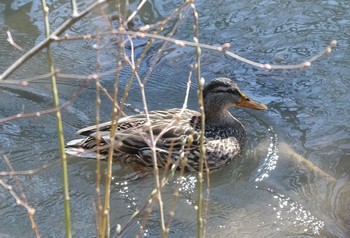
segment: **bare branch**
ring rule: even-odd
[[[72,16],[73,18],[78,16],[79,15],[77,5],[76,0],[71,0],[72,12]]]
[[[32,176],[41,172],[46,169],[51,167],[60,163],[60,160],[56,160],[50,163],[45,164],[38,168],[28,170],[20,171],[0,171],[0,176],[4,177],[9,176],[7,177],[20,176]]]
[[[159,49],[157,54],[153,60],[152,64],[149,67],[146,75],[145,76],[143,80],[143,84],[146,84],[148,79],[153,71],[154,68],[161,57],[168,44],[168,42],[166,41],[164,41],[163,44],[160,49]],[[184,19],[184,17],[180,17],[175,24],[170,32],[167,36],[169,38],[170,38],[175,34],[176,30],[177,30]]]
[[[14,42],[14,41],[10,32],[11,31],[7,31],[7,37],[8,35],[7,40],[12,46],[13,46],[20,51],[24,51],[24,49]]]
[[[137,69],[135,64],[134,55],[134,46],[132,41],[130,37],[131,51],[131,56],[130,65],[135,73],[136,78],[139,84],[140,89],[144,106],[144,111],[146,116],[147,124],[149,128],[150,142],[149,148],[152,150],[153,168],[155,179],[156,187],[156,191],[159,204],[159,207],[161,223],[162,237],[166,237],[164,214],[163,203],[161,193],[161,184],[159,176],[159,171],[157,163],[156,144],[156,140],[155,140],[152,128],[152,124],[149,116],[149,112],[147,104],[147,101],[144,89],[144,85],[142,82],[136,69]]]
[[[40,234],[39,233],[38,228],[34,219],[34,215],[35,209],[33,211],[33,208],[30,208],[29,203],[26,196],[24,189],[20,181],[16,175],[15,178],[15,182],[19,190],[20,190],[23,201],[26,205],[28,216],[29,219],[31,223],[34,233],[37,238],[40,238]],[[10,162],[10,161],[6,155],[3,155],[3,157],[5,161],[11,172],[14,172],[14,170]],[[30,209],[27,208],[28,206]]]
[[[203,94],[204,80],[201,76],[201,54],[202,50],[199,41],[199,32],[198,13],[193,2],[191,6],[193,12],[194,24],[193,26],[194,40],[196,51],[196,62],[195,67],[198,83],[198,103],[200,111],[201,117],[200,126],[201,124],[200,139],[200,145],[199,150],[200,154],[199,163],[199,168],[197,176],[198,178],[198,190],[197,223],[197,237],[200,238],[204,237],[205,235],[203,231],[203,221],[204,221],[202,212],[203,196],[203,177],[204,165],[206,158],[205,148],[204,144],[205,132],[205,118],[204,107]]]
[[[27,213],[33,214],[35,213],[35,209],[30,207],[30,206],[25,203],[14,191],[12,186],[6,183],[1,179],[0,180],[0,185],[2,186],[9,191],[9,192],[13,197],[16,201],[17,204],[22,206],[29,212]]]
[[[331,40],[327,47],[319,53],[303,62],[298,64],[284,65],[275,65],[258,63],[240,56],[228,50],[231,47],[229,43],[225,43],[220,46],[214,46],[206,44],[201,43],[197,44],[203,49],[206,49],[221,52],[235,59],[251,65],[255,67],[260,68],[266,70],[284,70],[303,69],[311,66],[311,63],[317,60],[322,57],[327,55],[331,53],[333,48],[337,45],[337,40]],[[128,35],[139,38],[148,38],[160,40],[170,42],[181,47],[189,46],[192,47],[196,47],[196,43],[191,41],[181,40],[160,35],[156,33],[155,34],[138,31],[139,32],[131,31],[121,31],[116,29],[111,32],[100,33],[105,34]],[[70,40],[79,40],[87,38],[93,38],[97,36],[93,35],[87,35],[82,37],[80,36],[66,36],[63,38],[59,38],[55,41]]]
[[[124,27],[127,27],[128,23],[133,19],[142,7],[147,1],[148,0],[142,0],[137,7],[135,11],[133,11],[133,12],[127,19],[124,23]]]
[[[31,58],[38,52],[49,45],[52,42],[66,30],[75,23],[82,18],[88,14],[94,9],[110,1],[111,0],[98,0],[100,1],[96,1],[89,6],[82,12],[76,16],[71,18],[66,21],[49,36],[47,37],[41,42],[23,55],[0,75],[0,81],[5,79],[24,63]]]

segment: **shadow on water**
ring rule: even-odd
[[[242,156],[222,169],[211,174],[206,229],[207,237],[311,237],[350,237],[350,174],[349,91],[349,36],[348,31],[350,10],[346,1],[197,1],[196,5],[200,16],[200,42],[216,45],[229,42],[234,52],[250,59],[265,63],[287,64],[300,62],[322,50],[331,39],[336,39],[340,45],[331,56],[315,62],[311,68],[301,71],[263,71],[225,57],[218,53],[202,50],[202,73],[207,82],[213,77],[222,76],[236,77],[240,88],[248,95],[268,105],[269,110],[265,112],[252,112],[248,110],[232,109],[232,113],[241,120],[247,129],[248,141]],[[7,154],[16,170],[28,170],[54,160],[58,157],[54,114],[39,117],[15,120],[0,124],[0,151]],[[168,45],[146,85],[147,100],[150,110],[182,107],[190,67],[195,61],[194,49]],[[20,177],[31,205],[36,209],[35,218],[42,236],[60,237],[64,233],[60,166],[53,166],[34,176]],[[72,224],[74,236],[93,237],[95,233],[95,161],[72,158],[69,163],[70,189],[72,208]],[[133,181],[125,179],[133,172],[128,169],[114,166],[111,199],[111,223],[114,230],[118,224],[125,225],[132,214],[147,201],[149,195],[154,188],[154,177],[149,176]],[[17,42],[25,49],[29,49],[43,38],[42,13],[38,4],[30,1],[12,2],[0,2],[0,27],[3,31],[10,30]],[[197,197],[196,174],[186,174],[180,179],[177,174],[163,191],[164,204],[172,204],[174,191],[178,185],[180,192],[169,237],[195,237],[197,228],[196,211]],[[52,105],[50,85],[40,82],[27,87],[0,85],[0,117],[4,118],[22,112],[32,112],[48,108]],[[56,65],[62,72],[88,75],[96,70],[96,52],[93,46],[96,42],[92,41],[66,42],[53,45]],[[74,132],[80,128],[95,123],[95,84],[90,82],[74,103],[63,111],[64,131],[67,140],[75,138]],[[24,211],[5,189],[0,195],[0,235],[19,237],[31,230]],[[136,25],[155,23],[171,14],[181,1],[148,1],[146,7],[137,18]],[[31,60],[13,75],[12,79],[24,79],[30,75],[46,74],[45,57],[41,54]],[[104,47],[101,51],[102,70],[114,69],[116,56],[113,38],[101,39]],[[70,33],[88,33],[106,26],[100,18],[93,15],[80,22],[71,29]],[[138,86],[134,84],[131,89],[125,110],[126,114],[134,114],[144,110]],[[155,205],[144,230],[144,236],[157,237],[161,235],[158,209]],[[61,5],[53,4],[51,9],[53,30],[69,15],[70,4]],[[9,47],[0,47],[0,72],[7,68],[21,53]],[[81,83],[66,78],[60,80],[60,92],[63,101],[69,100]],[[193,38],[192,21],[188,17],[175,34],[175,38],[189,40]],[[140,75],[144,76],[161,46],[157,41],[141,66]],[[142,225],[142,216],[134,221],[123,237],[134,237]],[[107,97],[102,96],[102,120],[109,120],[111,106]],[[193,79],[188,108],[197,109],[196,83]],[[124,90],[131,69],[126,68],[121,74],[120,91]],[[101,82],[111,93],[113,88],[113,76],[104,76]],[[146,39],[137,39],[137,54],[141,54]],[[7,171],[6,163],[1,161],[0,171]],[[6,40],[3,33],[0,39],[5,44]],[[130,0],[133,9],[138,3]],[[5,178],[10,184],[13,178]],[[80,3],[81,9],[87,3]],[[166,213],[171,208],[165,206]]]

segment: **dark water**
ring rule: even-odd
[[[322,58],[306,70],[282,71],[264,71],[234,60],[212,51],[202,50],[202,75],[207,81],[216,76],[236,77],[239,85],[246,94],[268,105],[269,110],[264,113],[238,109],[231,110],[246,126],[249,139],[244,155],[218,172],[211,174],[206,232],[208,237],[350,237],[350,185],[349,181],[350,161],[350,130],[348,121],[350,117],[349,48],[350,4],[346,1],[197,1],[196,5],[200,19],[200,41],[215,46],[229,41],[235,53],[261,63],[282,64],[299,63],[323,50],[331,39],[336,39],[339,45],[330,56]],[[58,158],[55,121],[55,116],[50,114],[46,116],[15,120],[0,124],[0,151],[8,156],[15,170],[25,170],[35,168]],[[165,55],[159,60],[146,86],[148,105],[150,109],[182,107],[190,65],[195,62],[195,49],[168,45]],[[44,31],[40,2],[1,0],[0,5],[0,72],[4,70],[22,54],[6,42],[6,30],[10,31],[17,44],[28,50],[43,39]],[[42,237],[62,237],[64,233],[61,173],[60,166],[54,166],[36,175],[20,177],[31,206],[36,209],[35,218]],[[95,237],[95,162],[91,160],[73,160],[69,164],[72,223],[74,237]],[[132,214],[146,201],[154,186],[154,177],[150,176],[136,181],[126,181],[129,170],[115,166],[111,198],[111,224],[113,229],[119,224],[124,225]],[[49,81],[42,80],[27,87],[0,84],[0,119],[22,112],[30,112],[47,109],[53,105]],[[164,204],[167,212],[172,201],[175,188],[179,183],[181,191],[170,233],[170,237],[195,237],[197,228],[196,217],[196,175],[186,174],[185,178],[171,181],[163,193]],[[93,46],[96,40],[60,42],[53,44],[55,66],[65,73],[88,75],[96,71],[96,51]],[[25,208],[17,206],[9,191],[1,187],[0,200],[0,237],[34,237]],[[96,101],[94,83],[90,82],[74,104],[63,110],[64,129],[66,140],[75,139],[74,133],[77,129],[94,123]],[[136,25],[153,24],[168,17],[183,1],[148,1],[137,17]],[[22,79],[47,72],[45,54],[39,54],[24,65],[12,75],[11,79]],[[105,29],[106,24],[102,17],[92,14],[67,31],[71,34],[86,34]],[[104,71],[115,68],[115,43],[109,38],[103,38],[99,43],[102,47],[99,58]],[[52,29],[56,28],[70,15],[70,3],[49,2]],[[138,86],[133,84],[124,112],[131,114],[144,110]],[[61,101],[67,101],[82,83],[74,79],[64,78],[59,80]],[[159,213],[154,205],[154,212],[150,215],[144,234],[149,237],[160,237]],[[189,14],[176,32],[174,38],[188,40],[193,39],[192,18]],[[162,42],[156,42],[147,56],[140,70],[141,78],[145,75]],[[103,120],[108,120],[111,108],[107,98],[103,96],[101,108]],[[142,219],[134,222],[124,237],[133,237],[139,231]],[[188,107],[196,109],[196,83],[194,77]],[[101,78],[102,83],[111,93],[114,79],[112,74]],[[142,52],[146,39],[134,40],[136,56]],[[129,72],[127,68],[121,74],[120,91],[124,90]],[[14,184],[13,178],[1,177],[4,182]],[[1,172],[7,170],[6,163],[1,161],[0,166]],[[88,5],[83,1],[77,5],[82,9]],[[131,8],[135,9],[138,2],[131,2]]]

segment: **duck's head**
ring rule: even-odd
[[[240,90],[236,83],[232,80],[228,78],[221,77],[213,79],[210,83],[206,85],[203,91],[204,106],[206,114],[211,113],[218,112],[222,110],[227,109],[234,106],[245,107],[257,110],[266,110],[267,106],[264,104],[250,99],[247,95],[240,91]]]

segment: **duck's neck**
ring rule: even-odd
[[[232,115],[226,108],[209,107],[205,107],[205,118],[206,124],[223,127],[230,127],[239,125],[243,127],[241,123],[234,117]]]

